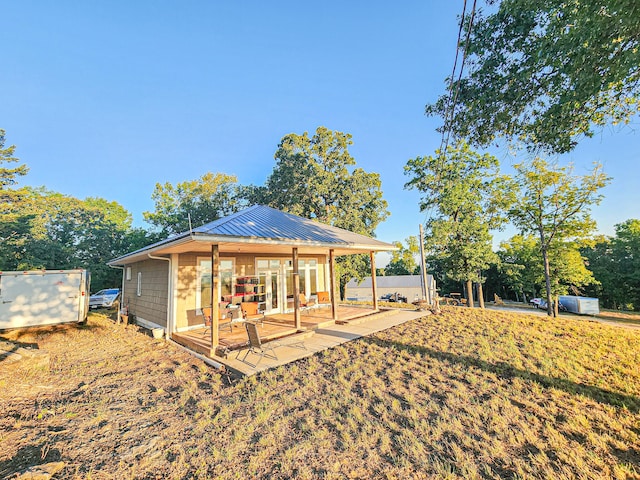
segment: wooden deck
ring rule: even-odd
[[[376,313],[371,307],[363,306],[338,306],[338,321],[333,321],[331,308],[314,308],[301,311],[301,328],[299,332],[295,327],[294,313],[269,315],[265,317],[263,324],[258,324],[260,337],[264,341],[269,341],[307,331],[312,332],[317,329],[338,323],[344,323]],[[198,353],[211,357],[211,343],[209,328],[202,328],[171,334],[172,340]],[[236,323],[231,331],[226,328],[219,331],[220,345],[215,354],[223,357],[227,351],[242,349],[247,343],[247,333],[242,323]]]

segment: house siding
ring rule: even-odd
[[[124,281],[123,301],[128,308],[130,313],[137,318],[166,328],[167,324],[168,275],[169,262],[151,259],[126,266],[131,268],[131,278]],[[137,296],[138,276],[141,272],[141,295]]]

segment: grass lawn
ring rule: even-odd
[[[640,331],[592,322],[450,307],[440,315],[428,316],[257,376],[230,380],[176,347],[115,324],[104,316],[92,314],[87,325],[5,333],[2,337],[37,345],[51,354],[51,370],[0,364],[0,479],[39,463],[62,461],[65,467],[53,478],[265,478],[400,478],[595,478],[640,478]]]

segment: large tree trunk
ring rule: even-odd
[[[470,308],[474,308],[473,293],[473,285],[471,280],[467,280],[466,284],[467,296],[467,306]]]
[[[551,288],[550,269],[547,248],[543,246],[542,251],[544,266],[545,283],[546,289],[547,311],[548,316],[552,316],[554,312],[551,294]]]
[[[483,287],[481,283],[478,283],[477,285],[478,291],[479,308],[483,309],[485,308],[483,292]]]

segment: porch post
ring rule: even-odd
[[[294,305],[294,313],[295,327],[298,331],[301,329],[300,306],[299,296],[300,292],[299,283],[299,270],[298,251],[297,247],[293,247],[292,251],[293,263],[293,283]]]
[[[330,281],[331,307],[332,305],[332,316],[334,321],[338,321],[338,313],[337,309],[338,301],[338,295],[336,290],[335,271],[335,258],[334,251],[332,248],[329,252]]]
[[[378,310],[377,287],[376,272],[375,255],[373,251],[370,251],[371,276],[372,282],[373,307],[376,312]]]
[[[210,358],[215,355],[216,348],[219,343],[219,303],[217,300],[219,288],[219,248],[218,244],[212,244],[211,249],[211,272],[212,276],[211,289],[211,295],[210,299],[211,305],[211,343]]]

